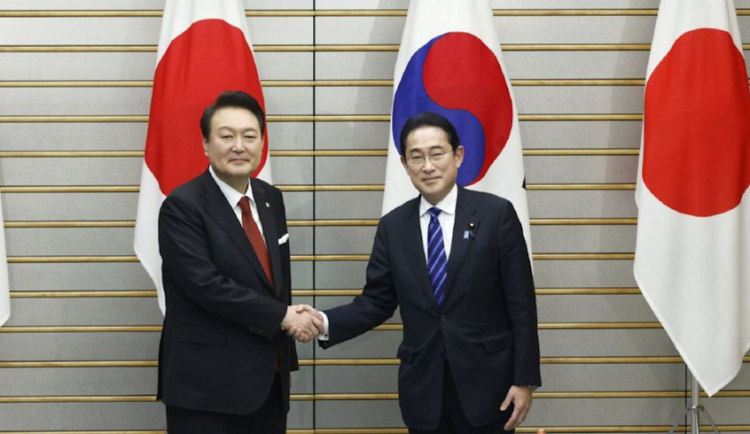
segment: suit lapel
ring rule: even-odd
[[[208,172],[204,174],[206,180],[207,188],[206,203],[204,207],[206,211],[227,234],[230,239],[237,247],[243,255],[250,263],[266,285],[270,288],[270,284],[256,255],[233,209],[228,203],[226,198]]]
[[[419,211],[419,198],[415,199],[406,214],[402,231],[402,237],[405,254],[409,261],[416,278],[418,285],[434,310],[438,310],[438,306],[434,296],[429,278],[424,251],[420,224]]]
[[[452,237],[452,243],[451,252],[448,260],[445,297],[444,306],[448,304],[451,294],[453,285],[459,270],[469,248],[474,238],[473,234],[479,226],[479,220],[475,217],[476,207],[467,195],[465,190],[459,186],[457,201],[456,212]],[[469,228],[473,222],[473,228]]]
[[[277,231],[274,216],[272,209],[267,201],[265,193],[258,182],[251,181],[251,187],[262,226],[271,265],[272,274],[274,281],[274,291],[277,298],[281,296],[281,290],[284,286],[278,242],[279,237]]]

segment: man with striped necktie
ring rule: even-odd
[[[392,316],[398,305],[404,326],[403,341],[399,348],[399,398],[403,418],[411,433],[497,433],[514,430],[526,417],[531,405],[531,390],[541,384],[536,305],[531,267],[521,225],[511,202],[494,195],[465,189],[456,184],[458,170],[463,161],[464,151],[455,128],[445,117],[432,113],[421,113],[406,122],[401,132],[402,164],[420,195],[384,216],[379,224],[367,270],[367,282],[363,292],[351,304],[324,311],[324,330],[319,339],[323,349],[351,339],[379,325]]]

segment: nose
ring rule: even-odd
[[[423,172],[431,172],[435,170],[435,167],[433,163],[430,158],[425,158],[424,164],[423,164],[422,168]]]
[[[242,153],[244,150],[243,142],[242,141],[242,137],[237,137],[232,143],[232,151],[236,153]]]

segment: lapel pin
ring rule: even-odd
[[[467,231],[464,231],[463,238],[465,240],[469,239],[469,234],[470,236],[469,230],[465,230]]]
[[[476,226],[474,222],[470,222],[469,225],[469,230],[465,231],[465,234],[464,239],[468,238],[467,237],[467,235],[471,237],[471,238],[475,238],[476,236]]]
[[[267,202],[265,202],[266,207],[269,208],[270,208],[270,204]]]

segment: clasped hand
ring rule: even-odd
[[[298,341],[305,343],[315,338],[320,334],[324,332],[324,324],[322,315],[315,309],[308,305],[294,305],[288,307],[286,315],[281,323],[281,327],[289,336]]]

